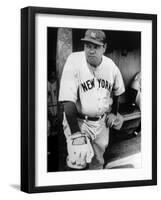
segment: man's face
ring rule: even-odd
[[[84,48],[86,57],[88,63],[94,67],[96,67],[100,64],[102,59],[102,55],[103,55],[106,49],[106,45],[98,45],[93,43],[87,42],[84,44]]]

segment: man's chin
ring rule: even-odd
[[[95,59],[94,58],[90,58],[89,60],[88,58],[88,63],[94,67],[97,67],[98,66],[100,62],[99,62]]]

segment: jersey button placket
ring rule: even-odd
[[[99,83],[97,89],[98,93],[98,115],[100,115],[101,107],[101,95],[100,97],[101,93],[100,94],[101,91],[99,87]]]
[[[99,117],[101,114],[101,98],[98,94],[98,112],[97,113]]]
[[[95,91],[96,103],[97,101],[96,108],[96,116],[99,116],[99,109],[100,105],[99,100],[99,94],[100,96],[99,92],[99,88],[98,81],[99,80],[95,79],[96,83],[95,81],[96,86]]]

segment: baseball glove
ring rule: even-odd
[[[89,138],[84,134],[79,132],[77,133],[72,135],[68,137],[67,142],[67,152],[68,150],[67,165],[71,168],[82,169],[86,167],[88,162],[89,163],[90,163],[94,154],[93,149],[92,147]]]
[[[111,127],[116,130],[120,130],[123,124],[124,120],[123,116],[118,113],[117,115],[116,115],[112,113],[111,113],[107,115],[106,120],[106,126],[111,128]]]

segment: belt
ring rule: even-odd
[[[90,121],[97,121],[103,118],[104,114],[98,117],[89,117],[89,116],[78,113],[78,115],[77,116],[81,119],[83,119],[87,121],[89,120]]]

